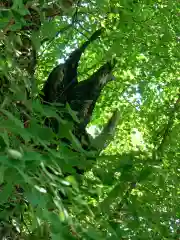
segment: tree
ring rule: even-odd
[[[1,116],[0,120],[1,178],[0,218],[2,223],[0,234],[4,236],[10,234],[12,239],[39,239],[51,235],[52,239],[124,239],[177,239],[179,220],[179,130],[179,37],[178,32],[179,16],[178,12],[179,6],[178,1],[120,1],[77,1],[68,11],[64,11],[63,5],[54,8],[45,1],[41,2],[32,1],[37,14],[28,13],[27,3],[13,0],[13,7],[6,0],[1,12],[2,23],[1,40]],[[43,105],[38,98],[39,92],[52,69],[57,65],[56,61],[64,61],[72,50],[80,46],[100,27],[106,29],[99,39],[90,44],[81,58],[78,69],[78,79],[83,81],[90,78],[105,62],[109,62],[115,56],[117,62],[113,70],[115,81],[109,82],[102,92],[95,106],[90,123],[86,129],[102,129],[115,109],[119,109],[121,114],[120,121],[116,131],[114,141],[100,154],[96,152],[97,144],[101,151],[104,129],[96,139],[90,137],[90,150],[82,147],[82,143],[74,135],[74,127],[80,123],[71,107],[75,110],[77,105],[72,101],[65,107],[61,105]],[[50,129],[43,125],[46,117],[56,118],[61,130],[58,136]],[[64,13],[48,15],[51,9],[63,9]],[[8,218],[12,218],[20,230],[20,234],[10,223]],[[85,174],[77,176],[76,167],[82,170]],[[22,118],[28,121],[27,128],[23,127]],[[33,21],[39,13],[40,25],[38,21]],[[72,93],[77,97],[78,89]],[[68,144],[61,140],[68,139]],[[52,147],[59,145],[57,150]],[[65,178],[64,172],[68,173]]]

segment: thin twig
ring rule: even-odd
[[[47,45],[44,49],[40,54],[39,56],[38,54],[38,58],[40,55],[42,57],[47,48],[48,49],[49,48],[57,36],[59,36],[59,34],[62,34],[70,28],[72,27],[72,24],[69,25],[65,26],[64,28],[58,31],[55,38],[51,39]],[[42,42],[43,45],[47,40],[45,38]]]

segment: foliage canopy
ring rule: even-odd
[[[178,0],[158,1],[145,0],[141,1],[105,0],[55,1],[54,5],[45,1],[29,1],[15,0],[12,5],[10,1],[2,1],[0,16],[0,47],[1,51],[0,62],[1,98],[0,117],[0,216],[1,222],[0,237],[10,235],[12,239],[48,239],[49,235],[53,239],[179,239],[180,208],[178,203],[180,200],[180,89],[180,49],[179,45],[180,39],[179,19],[180,13],[180,4]],[[73,147],[80,149],[80,144],[68,132],[72,127],[70,123],[61,118],[61,112],[69,110],[61,108],[59,116],[55,111],[55,106],[47,107],[41,104],[38,96],[50,72],[57,63],[65,60],[69,53],[87,39],[98,27],[104,27],[105,31],[100,40],[92,43],[81,59],[78,76],[83,81],[105,62],[115,56],[117,61],[114,73],[116,79],[105,87],[96,105],[91,122],[88,127],[89,131],[95,135],[100,131],[115,109],[119,109],[121,116],[113,141],[96,159],[96,163],[92,166],[87,159],[95,157],[93,152],[75,152],[61,143],[57,151],[49,147],[50,143],[54,144],[54,136],[51,130],[43,127],[42,118],[49,116],[58,118],[62,126],[61,137],[67,136],[73,143]],[[31,125],[24,129],[21,117],[24,107],[17,104],[20,100],[31,113]],[[86,166],[90,164],[89,169],[81,178],[77,178],[73,166]],[[27,100],[25,88],[31,89],[31,98]],[[46,153],[37,150],[34,146],[42,146],[46,149]],[[63,168],[70,174],[65,177],[62,173]],[[30,42],[38,57],[33,56]],[[51,169],[51,173],[47,171],[47,166]],[[10,226],[9,217],[13,220]],[[11,84],[6,83],[7,78]]]

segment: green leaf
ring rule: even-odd
[[[57,240],[64,239],[61,233],[55,234],[56,233],[51,233],[51,239],[53,240]]]
[[[140,173],[140,175],[138,177],[138,182],[141,182],[149,179],[149,177],[152,173],[153,168],[151,167],[145,167]]]
[[[104,239],[103,236],[101,236],[100,232],[99,232],[96,230],[92,228],[89,228],[86,232],[87,237],[91,239],[97,240],[101,240],[102,239],[103,240]]]
[[[4,173],[6,169],[7,168],[3,165],[0,166],[0,185],[3,184],[4,180]],[[1,165],[2,164],[1,159],[0,160]]]
[[[14,122],[14,124],[21,128],[24,128],[23,123],[17,118],[13,116],[13,114],[3,109],[0,110],[4,115],[6,115],[8,118],[9,119]]]
[[[35,46],[36,51],[38,51],[40,49],[41,45],[41,39],[39,35],[36,31],[33,31],[31,34],[31,38],[34,48]]]
[[[21,15],[24,16],[28,14],[30,14],[28,10],[23,3],[23,1],[21,0],[14,0],[13,3],[12,7],[10,8],[13,10],[17,12]]]
[[[51,22],[43,22],[43,25],[41,27],[41,34],[42,38],[47,38],[51,39],[54,38],[57,32],[57,30],[55,22],[49,21]]]
[[[32,206],[37,207],[37,206],[41,208],[45,208],[46,210],[46,205],[48,200],[47,196],[44,194],[43,194],[35,189],[30,189],[32,190],[25,193],[25,194],[28,200],[32,205]]]
[[[0,203],[2,204],[8,201],[8,200],[12,193],[13,189],[12,184],[10,183],[8,184],[3,185],[5,186],[1,186],[1,189],[0,194],[1,192]]]
[[[21,29],[22,27],[22,23],[18,22],[15,22],[14,24],[10,26],[10,30],[15,32],[16,31]]]
[[[8,156],[13,159],[22,159],[23,158],[23,154],[20,152],[14,149],[7,149]]]
[[[41,125],[37,124],[37,122],[33,120],[30,123],[30,125],[27,130],[30,134],[31,132],[32,137],[36,140],[42,140],[47,143],[51,142],[53,139],[54,135],[51,129],[46,127],[42,127]]]
[[[4,132],[5,133],[0,134],[0,149],[1,151],[5,149],[7,147],[5,146],[10,144],[9,143],[8,139],[9,141],[8,137],[7,139],[5,138],[9,136]],[[7,142],[8,144],[6,144]]]
[[[67,102],[66,107],[66,108],[69,113],[72,117],[75,122],[80,123],[80,122],[76,115],[77,113],[71,109],[69,104]]]

